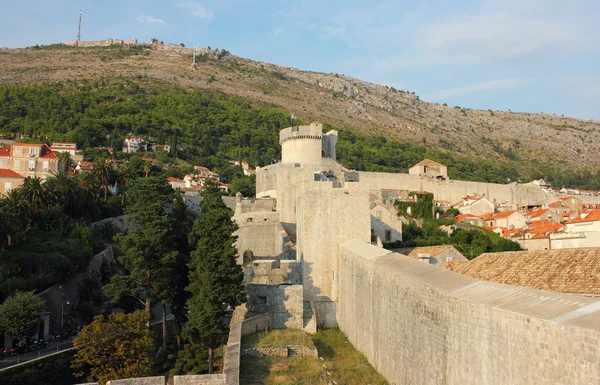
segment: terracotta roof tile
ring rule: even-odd
[[[453,264],[453,269],[457,272],[477,279],[559,292],[600,295],[600,248],[579,248],[577,249],[543,250],[535,250],[511,252],[486,253],[466,263]]]
[[[445,167],[445,165],[439,163],[429,159],[425,159],[420,162],[415,165],[417,165],[434,167],[438,167],[442,166]]]
[[[0,169],[0,177],[17,178],[23,178],[23,176],[12,170],[8,169]]]

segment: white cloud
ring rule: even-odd
[[[278,36],[284,33],[285,31],[286,30],[282,27],[278,27],[274,29],[273,28],[272,34],[276,36]]]
[[[455,88],[435,91],[426,95],[422,95],[424,100],[437,101],[467,94],[474,93],[493,91],[514,89],[521,87],[534,81],[534,78],[508,78],[510,79],[493,80],[480,83],[463,86]]]
[[[546,20],[531,18],[525,18],[499,13],[495,14],[483,14],[465,17],[445,23],[433,25],[422,28],[419,34],[422,59],[427,64],[466,64],[494,60],[520,57],[534,53],[543,49],[558,49],[564,51],[577,50],[587,38],[583,30],[573,23],[556,20]]]
[[[214,18],[214,14],[210,10],[206,9],[203,5],[198,2],[188,2],[186,3],[182,3],[178,4],[179,7],[187,9],[191,11],[192,15],[205,20],[211,20]]]
[[[142,23],[159,24],[165,24],[165,21],[161,19],[155,18],[151,16],[147,15],[139,15],[141,16],[137,16],[136,19],[137,21]]]

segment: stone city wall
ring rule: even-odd
[[[241,265],[251,261],[243,261],[244,252],[251,252],[253,257],[257,259],[291,259],[296,257],[291,248],[293,245],[279,221],[279,213],[275,212],[252,212],[233,216],[238,225],[236,246],[238,250],[238,264]]]
[[[243,349],[241,353],[243,355],[254,357],[270,356],[277,357],[303,357],[318,358],[318,352],[315,346],[309,347],[300,345],[288,345],[283,348],[251,348]]]
[[[457,384],[466,385],[597,384],[600,378],[600,299],[480,281],[373,246],[359,240],[352,240],[341,245],[339,296],[337,315],[339,326],[351,342],[390,383],[418,385],[436,385]]]
[[[369,243],[371,238],[370,204],[368,191],[352,189],[361,186],[348,184],[348,188],[334,188],[331,182],[312,182],[301,183],[296,187],[302,191],[296,202],[297,232],[297,256],[303,261],[305,296],[306,300],[317,300],[324,298],[335,301],[338,294],[338,283],[340,278],[338,273],[339,259],[339,244],[352,239],[360,239]]]
[[[359,172],[359,183],[369,190],[390,189],[417,191],[425,191],[433,193],[436,199],[449,201],[453,204],[468,195],[485,195],[490,202],[495,199],[499,202],[508,201],[520,205],[542,205],[547,199],[547,195],[537,186],[514,184],[500,184],[454,180],[446,181],[440,181],[415,175],[392,173],[368,172]]]

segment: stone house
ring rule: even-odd
[[[510,230],[519,228],[523,228],[527,223],[527,217],[517,211],[508,211],[506,212],[492,213],[482,216],[482,219],[486,222],[487,226],[492,227],[502,227]]]
[[[54,142],[50,148],[53,152],[57,153],[58,152],[65,152],[72,156],[75,156],[77,151],[77,145],[76,143],[64,142]]]
[[[564,223],[566,227],[565,232],[572,233],[583,233],[585,240],[585,244],[581,246],[590,247],[600,247],[600,210],[593,210],[588,213],[584,213]]]
[[[470,214],[478,216],[487,213],[495,211],[494,203],[490,201],[484,197],[478,199],[472,200],[464,200],[462,205],[460,205],[457,207],[461,214]]]
[[[447,170],[447,166],[431,160],[429,159],[424,159],[424,160],[415,165],[409,169],[409,174],[414,175],[423,176],[433,178],[440,180],[448,180]]]
[[[381,242],[391,243],[390,242],[402,241],[402,227],[403,223],[401,219],[398,215],[396,209],[385,206],[381,204],[378,204],[370,209],[371,221],[371,242],[376,242],[378,237]]]
[[[24,178],[19,174],[14,171],[7,169],[0,169],[0,196],[8,194],[11,190],[22,186]]]
[[[59,171],[60,166],[57,155],[50,149],[48,145],[40,143],[19,143],[17,142],[0,149],[0,169],[12,170],[23,178],[30,176],[36,176],[44,179]],[[13,173],[12,178],[16,177]]]
[[[478,216],[476,216],[472,214],[459,214],[454,218],[456,222],[467,224],[469,225],[482,227],[486,226],[486,225],[485,221]]]
[[[464,261],[468,261],[468,259],[463,255],[452,245],[441,245],[437,246],[430,246],[407,248],[392,249],[390,250],[430,264],[436,264],[436,265],[449,262]]]
[[[547,221],[549,220],[555,223],[559,223],[561,221],[561,217],[555,210],[549,209],[538,208],[538,209],[533,210],[526,214],[529,222],[543,221]]]

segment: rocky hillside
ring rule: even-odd
[[[318,120],[338,126],[402,141],[424,142],[429,145],[475,157],[501,161],[517,161],[523,168],[538,164],[577,167],[586,166],[594,170],[600,169],[599,143],[600,122],[553,115],[474,110],[423,102],[414,94],[338,74],[328,74],[312,72],[234,57],[224,51],[203,49],[195,68],[191,67],[192,55],[190,50],[163,46],[128,48],[71,48],[57,46],[50,49],[0,49],[0,83],[32,83],[121,77],[147,83],[161,84],[164,89],[171,87],[218,90],[250,99],[254,101],[278,106],[307,121]]]

